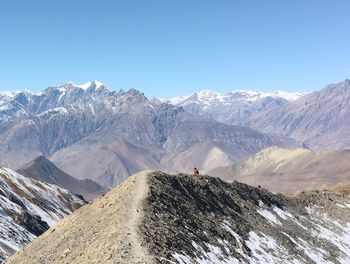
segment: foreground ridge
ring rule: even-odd
[[[293,197],[289,197],[279,194],[275,195],[262,188],[257,188],[238,182],[228,183],[216,178],[204,175],[194,176],[184,174],[170,175],[162,172],[148,171],[134,175],[118,187],[92,203],[80,209],[59,223],[20,252],[8,259],[5,263],[147,263],[350,263],[350,257],[350,209],[349,186],[344,186],[327,191],[305,192]]]

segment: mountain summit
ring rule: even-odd
[[[256,188],[237,182],[227,183],[219,179],[201,175],[195,176],[181,174],[171,175],[160,172],[144,172],[133,176],[115,189],[73,213],[5,262],[9,264],[64,263],[102,263],[106,264],[119,263],[299,263],[350,263],[350,246],[348,240],[350,233],[350,224],[349,213],[350,209],[349,186],[325,191],[304,193],[292,198],[281,195],[275,195],[261,188]]]

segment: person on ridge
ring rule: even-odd
[[[193,170],[194,175],[199,175],[199,170],[195,167]]]

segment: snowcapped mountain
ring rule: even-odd
[[[46,184],[23,176],[7,168],[0,167],[0,262],[6,257],[17,251],[41,234],[58,221],[86,203],[84,200],[66,190],[50,184]]]
[[[283,91],[277,91],[273,93],[267,93],[256,91],[238,90],[227,93],[220,93],[209,90],[203,90],[188,95],[175,97],[168,100],[160,99],[154,101],[157,102],[164,102],[183,107],[187,111],[197,114],[203,115],[229,124],[239,124],[241,119],[245,119],[253,113],[270,107],[276,105],[282,105],[289,102],[297,100],[308,93],[291,93]]]
[[[180,96],[174,97],[168,100],[161,100],[169,103],[177,105],[184,105],[192,103],[196,103],[203,104],[209,106],[216,103],[231,104],[236,101],[240,101],[253,102],[260,100],[267,97],[283,99],[287,101],[294,101],[308,93],[296,92],[292,93],[279,90],[275,92],[269,93],[256,91],[244,90],[235,90],[231,92],[227,93],[220,93],[210,90],[201,90],[201,91],[189,94],[184,96]]]
[[[112,187],[137,171],[150,168],[157,169],[191,171],[195,163],[204,170],[239,160],[272,145],[277,145],[286,147],[299,145],[296,141],[283,137],[262,134],[248,128],[227,125],[186,112],[180,107],[164,103],[156,103],[147,99],[144,94],[134,89],[126,91],[110,91],[101,83],[95,81],[80,85],[69,83],[56,87],[50,87],[37,94],[26,92],[17,93],[10,99],[1,103],[0,118],[0,165],[16,169],[40,156],[46,156],[62,170],[79,179],[88,178],[108,187]],[[196,152],[202,150],[201,156]]]
[[[346,149],[350,148],[350,138],[349,134],[350,128],[350,80],[347,79],[342,82],[331,84],[320,90],[306,95],[298,100],[281,105],[263,109],[259,112],[253,114],[241,124],[249,126],[263,132],[271,133],[272,132],[288,136],[307,143],[311,148],[318,149]]]
[[[246,91],[236,91],[226,94],[222,94],[210,91],[203,91],[185,96],[173,98],[165,101],[184,108],[186,111],[208,117],[227,124],[247,126],[264,133],[274,133],[287,136],[304,143],[314,149],[346,149],[350,147],[350,138],[347,133],[350,129],[349,113],[350,109],[350,80],[347,79],[342,82],[331,84],[320,90],[309,93],[288,93],[281,91],[273,93],[266,93]],[[155,102],[163,101],[158,99]]]

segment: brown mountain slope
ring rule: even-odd
[[[108,189],[100,185],[93,181],[88,179],[82,180],[77,179],[73,177],[61,170],[57,167],[50,161],[43,156],[39,156],[39,157],[20,168],[18,172],[23,175],[40,181],[56,185],[71,191],[71,192],[82,195],[86,200],[91,200],[105,193]]]
[[[263,187],[268,189],[273,192],[277,192],[288,193],[297,191],[317,189],[323,189],[336,184],[350,181],[350,150],[345,150],[341,151],[335,150],[316,152],[306,149],[299,148],[297,149],[289,149],[274,147],[264,150],[235,165],[220,167],[214,169],[208,172],[209,175],[216,176],[228,181],[237,180],[255,186],[261,185]]]

